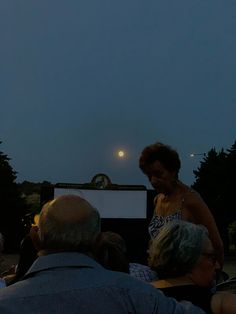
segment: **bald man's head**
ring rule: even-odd
[[[87,201],[80,197],[75,195],[63,195],[45,204],[42,209],[39,220],[39,236],[42,249],[47,252],[66,251],[73,251],[88,252],[95,238],[100,231],[100,217],[98,211],[94,208]]]

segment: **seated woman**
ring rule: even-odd
[[[107,231],[108,232],[101,232],[98,236],[94,248],[94,255],[96,260],[105,268],[110,270],[124,272],[129,274],[129,263],[128,259],[126,255],[126,245],[124,240],[119,234]]]
[[[149,268],[148,266],[137,263],[129,263],[127,254],[127,250],[125,240],[117,233],[108,231],[106,232],[101,232],[98,236],[94,248],[94,256],[97,261],[105,268],[110,270],[123,272],[128,273],[132,276],[143,281],[153,281],[156,277],[156,273]]]
[[[207,229],[203,226],[183,221],[173,221],[163,226],[156,238],[154,238],[150,246],[149,253],[149,266],[157,272],[158,280],[153,281],[152,284],[155,288],[161,289],[166,296],[173,297],[179,301],[183,300],[187,300],[200,307],[207,313],[221,314],[231,314],[236,313],[236,295],[229,293],[213,293],[211,288],[215,278],[216,271],[220,266],[217,260],[217,255],[209,238]]]
[[[14,267],[14,271],[5,275],[4,278],[5,281],[7,286],[11,285],[22,279],[23,277],[29,269],[38,256],[39,246],[38,231],[37,233],[38,227],[36,226],[32,226],[29,231],[29,232],[22,240],[20,246],[19,259],[17,265]]]

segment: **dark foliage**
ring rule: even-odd
[[[236,220],[236,200],[235,196],[236,178],[236,140],[231,148],[226,150],[223,149],[218,152],[213,148],[205,155],[198,168],[194,173],[196,179],[192,187],[199,192],[209,207],[215,219],[223,239],[225,243],[226,251],[228,250],[228,227],[230,223]]]
[[[20,195],[17,185],[15,181],[17,177],[15,172],[9,163],[10,159],[7,155],[0,151],[0,231],[4,237],[4,243],[5,251],[12,252],[17,251],[19,247],[20,242],[25,234],[24,219],[27,212],[27,207],[24,200]]]
[[[43,181],[42,183],[38,182],[37,183],[28,181],[23,181],[22,183],[18,183],[19,190],[22,191],[20,192],[26,196],[28,196],[34,194],[39,194],[40,196],[41,191],[41,187],[46,185],[47,186],[51,184],[51,183],[47,181]]]

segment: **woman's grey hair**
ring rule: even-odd
[[[100,231],[100,217],[99,213],[97,209],[90,206],[90,207],[86,215],[82,219],[78,220],[65,220],[57,219],[57,217],[49,212],[44,213],[42,209],[39,220],[39,235],[40,245],[43,251],[41,253],[45,252],[48,253],[58,251],[75,251],[85,253],[90,253],[93,244],[96,238]]]
[[[159,233],[152,241],[149,248],[149,266],[156,271],[159,278],[174,278],[185,275],[191,271],[198,261],[201,255],[205,241],[208,237],[208,230],[203,226],[184,221],[172,221],[163,226]]]

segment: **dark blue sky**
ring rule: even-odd
[[[230,147],[236,138],[236,90],[235,86],[236,70],[236,36],[236,0],[230,0],[171,0],[150,1],[132,0],[101,0],[71,1],[51,0],[0,0],[0,35],[1,41],[0,58],[1,62],[0,79],[0,138],[3,142],[0,149],[11,157],[11,164],[18,173],[18,180],[85,183],[89,182],[96,173],[105,172],[114,183],[135,184],[148,184],[138,167],[138,157],[143,147],[155,141],[161,141],[171,145],[178,150],[182,161],[181,179],[189,184],[193,182],[192,172],[198,165],[200,158],[189,158],[191,152],[206,152],[213,147],[217,149]],[[126,159],[118,160],[114,153],[120,147],[126,149],[128,154]]]

